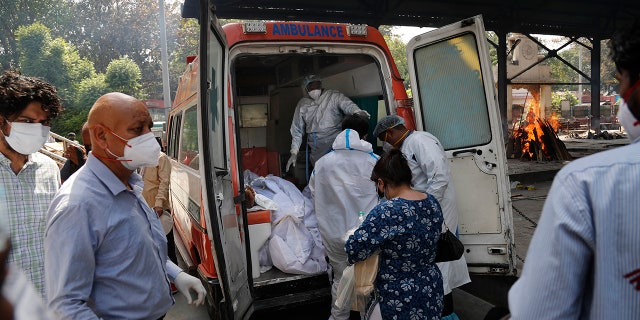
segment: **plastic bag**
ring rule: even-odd
[[[363,314],[374,289],[374,285],[378,270],[379,258],[379,253],[376,252],[365,260],[354,264],[354,271],[355,285],[353,302],[351,308],[352,310],[357,311]]]
[[[340,309],[344,309],[348,306],[351,306],[353,301],[355,285],[354,266],[349,264],[343,271],[341,280],[340,280],[336,295],[336,299],[335,303],[336,307]]]

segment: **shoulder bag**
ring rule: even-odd
[[[446,231],[440,234],[437,247],[437,251],[436,255],[435,262],[442,262],[453,261],[457,260],[461,258],[464,252],[464,246],[460,240],[451,232],[445,222],[444,224],[446,229]]]

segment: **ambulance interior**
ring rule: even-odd
[[[284,177],[293,182],[301,189],[306,186],[305,167],[305,137],[299,152],[298,162],[292,172],[286,173],[284,167],[288,158],[291,145],[290,127],[297,102],[303,96],[302,81],[305,75],[312,74],[320,76],[323,80],[323,88],[338,90],[355,102],[360,108],[368,111],[372,116],[370,120],[370,131],[372,132],[379,114],[386,114],[386,100],[380,66],[372,56],[361,54],[340,55],[332,54],[297,54],[255,55],[247,54],[238,56],[233,59],[233,76],[240,131],[240,144],[243,151],[243,166],[261,175],[268,173]],[[269,160],[266,164],[258,163],[256,158],[264,156]],[[378,143],[370,133],[368,139],[375,147]]]
[[[249,233],[254,284],[255,288],[276,282],[299,279],[313,274],[318,275],[316,282],[326,282],[326,262],[321,244],[310,196],[303,193],[307,183],[307,173],[305,160],[306,136],[299,151],[297,164],[289,173],[285,172],[285,165],[290,155],[291,139],[290,128],[295,108],[303,93],[301,84],[305,75],[314,74],[322,78],[323,88],[339,90],[371,115],[369,140],[376,148],[377,140],[372,133],[378,118],[387,114],[387,96],[380,64],[369,54],[274,54],[270,55],[240,54],[234,57],[231,52],[232,76],[241,158],[245,184],[251,185],[257,194],[273,200],[278,209],[273,211],[261,205],[248,209],[247,218]],[[269,211],[270,225],[266,223],[259,225],[258,221],[265,222],[265,211]],[[292,190],[283,180],[294,183],[296,190]]]

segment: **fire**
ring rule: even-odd
[[[514,123],[513,130],[508,149],[512,158],[518,158],[522,160],[536,160],[540,161],[561,160],[568,160],[572,159],[564,144],[558,137],[556,133],[559,126],[559,122],[556,114],[547,119],[542,118],[542,114],[540,106],[540,91],[538,87],[528,85],[527,89],[532,98],[531,100],[526,99],[523,112],[519,120]]]
[[[544,132],[541,125],[540,116],[539,118],[540,110],[537,95],[534,94],[534,99],[530,101],[527,107],[528,111],[526,117],[526,124],[523,128],[526,137],[523,142],[522,153],[528,155],[529,159],[540,159],[543,154],[545,154],[546,147],[543,141]],[[534,143],[541,148],[539,150],[535,150]],[[539,154],[541,150],[542,154]]]

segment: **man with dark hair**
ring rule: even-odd
[[[44,298],[44,243],[45,217],[47,209],[60,184],[59,168],[52,159],[38,152],[49,137],[50,123],[63,109],[55,87],[39,78],[24,76],[14,71],[6,71],[0,77],[0,212],[8,213],[12,247],[8,260],[21,268]]]
[[[640,25],[636,24],[630,31],[618,34],[610,40],[611,56],[617,68],[616,78],[620,83],[620,92],[622,100],[618,114],[619,121],[627,132],[631,143],[626,146],[598,153],[572,161],[556,174],[544,205],[540,220],[530,244],[522,274],[509,291],[509,305],[512,319],[638,319],[640,312],[640,200],[638,193],[640,182]]]
[[[358,115],[346,116],[342,123],[343,131],[338,134],[333,143],[331,151],[318,160],[310,177],[309,186],[319,229],[333,273],[332,296],[332,306],[331,315],[333,320],[349,319],[350,308],[340,309],[335,306],[336,293],[344,269],[347,265],[347,256],[344,248],[346,232],[359,225],[359,211],[367,213],[377,204],[378,198],[374,182],[370,180],[372,170],[379,157],[373,153],[372,145],[364,139],[368,130],[368,122],[366,118]]]
[[[353,114],[355,115],[347,115],[343,120],[341,129],[343,130],[348,129],[352,129],[356,131],[362,140],[366,140],[369,128],[368,119],[362,116]]]
[[[85,163],[87,156],[91,149],[91,144],[89,130],[87,123],[85,122],[83,125],[81,133],[82,141],[84,148],[74,145],[69,144],[66,149],[65,154],[64,154],[67,159],[60,171],[62,184],[66,180],[81,167]]]

